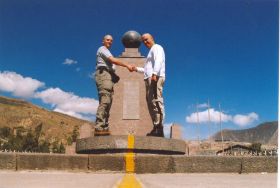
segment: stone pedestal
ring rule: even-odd
[[[185,141],[176,139],[169,139],[157,137],[141,136],[133,136],[133,141],[132,143],[128,136],[120,135],[122,136],[113,136],[93,137],[78,139],[76,147],[76,152],[80,154],[93,154],[116,153],[125,153],[129,152],[138,153],[163,154],[167,154],[172,155],[178,154],[182,155],[186,153],[186,145]]]
[[[110,130],[112,135],[124,135],[133,134],[139,136],[145,136],[149,132],[150,132],[153,126],[149,113],[146,101],[146,93],[145,88],[144,77],[143,73],[130,72],[124,67],[116,66],[116,73],[120,76],[120,80],[114,87],[114,93],[112,107],[111,107],[109,123],[110,123]],[[143,67],[144,65],[145,59],[140,53],[137,48],[126,48],[119,58],[124,61],[139,67]]]
[[[170,138],[177,139],[182,139],[182,135],[181,126],[177,124],[172,124],[170,131]]]
[[[84,138],[93,136],[92,135],[92,130],[93,132],[92,127],[92,125],[91,125],[87,123],[83,124],[80,128],[79,134],[79,138]]]

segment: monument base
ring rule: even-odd
[[[129,152],[138,153],[161,154],[166,154],[170,155],[179,154],[183,155],[186,151],[186,145],[185,141],[176,139],[170,139],[158,137],[139,136],[127,135],[129,136],[121,135],[111,135],[113,136],[108,136],[92,137],[77,139],[76,146],[76,153],[81,154],[93,154],[116,153],[125,153]]]

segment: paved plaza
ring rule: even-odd
[[[257,173],[243,174],[221,173],[187,173],[182,174],[178,173],[174,174],[133,174],[135,178],[143,188],[180,188],[184,187],[207,188],[246,188],[250,187],[267,188],[277,188],[277,173]],[[119,184],[126,175],[127,174],[106,172],[98,173],[69,172],[59,171],[0,171],[0,188],[20,188],[24,187],[33,188],[75,188],[79,187],[84,188],[117,188],[124,187]]]

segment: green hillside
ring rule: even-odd
[[[21,134],[21,137],[26,136],[31,134],[35,137],[36,134],[38,134],[38,140],[40,141],[44,140],[50,143],[63,143],[63,145],[71,144],[75,140],[78,135],[79,130],[80,126],[86,123],[94,125],[90,122],[60,113],[47,110],[22,100],[14,99],[0,96],[0,139],[1,137],[0,143],[8,140],[8,137],[4,138],[3,131],[10,131],[10,137],[12,134],[15,138],[17,134]],[[39,129],[40,133],[38,133]],[[37,127],[37,133],[36,132]]]

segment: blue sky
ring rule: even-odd
[[[101,40],[104,35],[109,33],[115,38],[111,51],[115,56],[119,56],[124,49],[120,39],[127,30],[135,30],[140,33],[149,32],[155,37],[155,41],[164,47],[166,55],[166,81],[164,89],[164,94],[166,110],[166,128],[172,123],[179,123],[183,127],[185,139],[191,139],[204,138],[219,130],[219,103],[221,107],[222,127],[229,129],[241,129],[253,127],[263,122],[277,120],[278,108],[278,12],[278,1],[274,0],[184,0],[177,0],[169,1],[165,0],[145,1],[117,0],[113,1],[105,0],[100,1],[90,0],[76,1],[72,0],[48,1],[26,0],[22,1],[14,0],[0,0],[0,95],[24,99],[49,109],[66,113],[85,118],[93,119],[98,105],[96,87],[91,75],[95,67],[95,56],[97,48],[101,45]],[[142,44],[140,50],[143,56],[147,54],[147,50]],[[211,104],[208,114],[208,100]],[[197,113],[200,123],[197,127]]]

